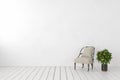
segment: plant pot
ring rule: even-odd
[[[108,69],[108,65],[106,64],[102,64],[101,67],[102,72],[103,71],[107,71]]]

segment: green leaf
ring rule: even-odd
[[[103,64],[105,64],[110,63],[110,62],[112,58],[112,53],[110,53],[107,49],[103,49],[105,50],[99,51],[97,53],[97,58],[96,59]]]

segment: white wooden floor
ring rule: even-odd
[[[46,66],[39,66],[29,67],[31,66],[26,67],[22,67],[18,66],[19,67],[15,66],[17,67],[12,66],[14,67],[0,67],[0,80],[120,80],[120,68],[118,67],[109,67],[109,71],[107,72],[102,72],[99,68],[95,67],[94,66],[94,70],[89,69],[91,70],[88,73],[87,68],[87,67],[83,69],[80,68],[82,67],[77,67],[77,70],[75,70],[74,71],[73,66],[61,66],[63,67],[59,66],[54,66],[50,67],[52,66],[46,67],[48,66],[44,67]]]

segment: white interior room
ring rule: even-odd
[[[119,75],[120,71],[119,67],[120,49],[120,36],[119,38],[120,30],[120,0],[1,0],[0,3],[0,67],[1,65],[0,71],[1,77],[0,75],[0,80],[91,80],[93,75],[95,80],[100,78],[103,80],[119,80]],[[81,69],[81,65],[77,66],[80,67],[76,71],[72,70],[74,61],[74,59],[79,55],[80,49],[85,46],[95,46],[95,64],[94,62],[95,69],[91,70],[88,73],[86,69]],[[109,71],[104,73],[99,70],[101,66],[96,59],[96,55],[98,51],[102,50],[107,48],[112,54],[112,59],[109,65]],[[25,68],[27,73],[28,68],[31,70],[37,66],[36,70],[32,72],[28,72],[28,76],[24,76],[25,72],[23,71],[20,75],[19,69]],[[43,69],[43,75],[38,79],[39,75],[34,76],[42,65],[41,72],[44,67],[48,66],[44,73]],[[59,67],[62,77],[56,77],[55,73],[59,73]],[[54,78],[50,78],[50,73],[53,74]],[[83,77],[79,76],[82,73]],[[18,71],[11,70],[13,69],[18,70]],[[97,77],[94,75],[99,75]],[[71,70],[71,74],[69,73]],[[86,79],[85,74],[87,77]],[[102,76],[107,75],[104,77]]]

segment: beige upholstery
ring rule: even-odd
[[[91,58],[87,56],[81,56],[83,57],[79,57],[75,59],[76,64],[77,63],[88,64],[89,64],[93,63],[92,58]]]
[[[88,64],[88,72],[89,70],[89,64],[93,65],[92,66],[93,69],[94,54],[95,50],[95,48],[91,46],[85,46],[87,47],[83,47],[80,52],[79,56],[74,60],[74,69],[76,69],[76,63],[80,63],[83,64],[84,67],[84,64]]]

